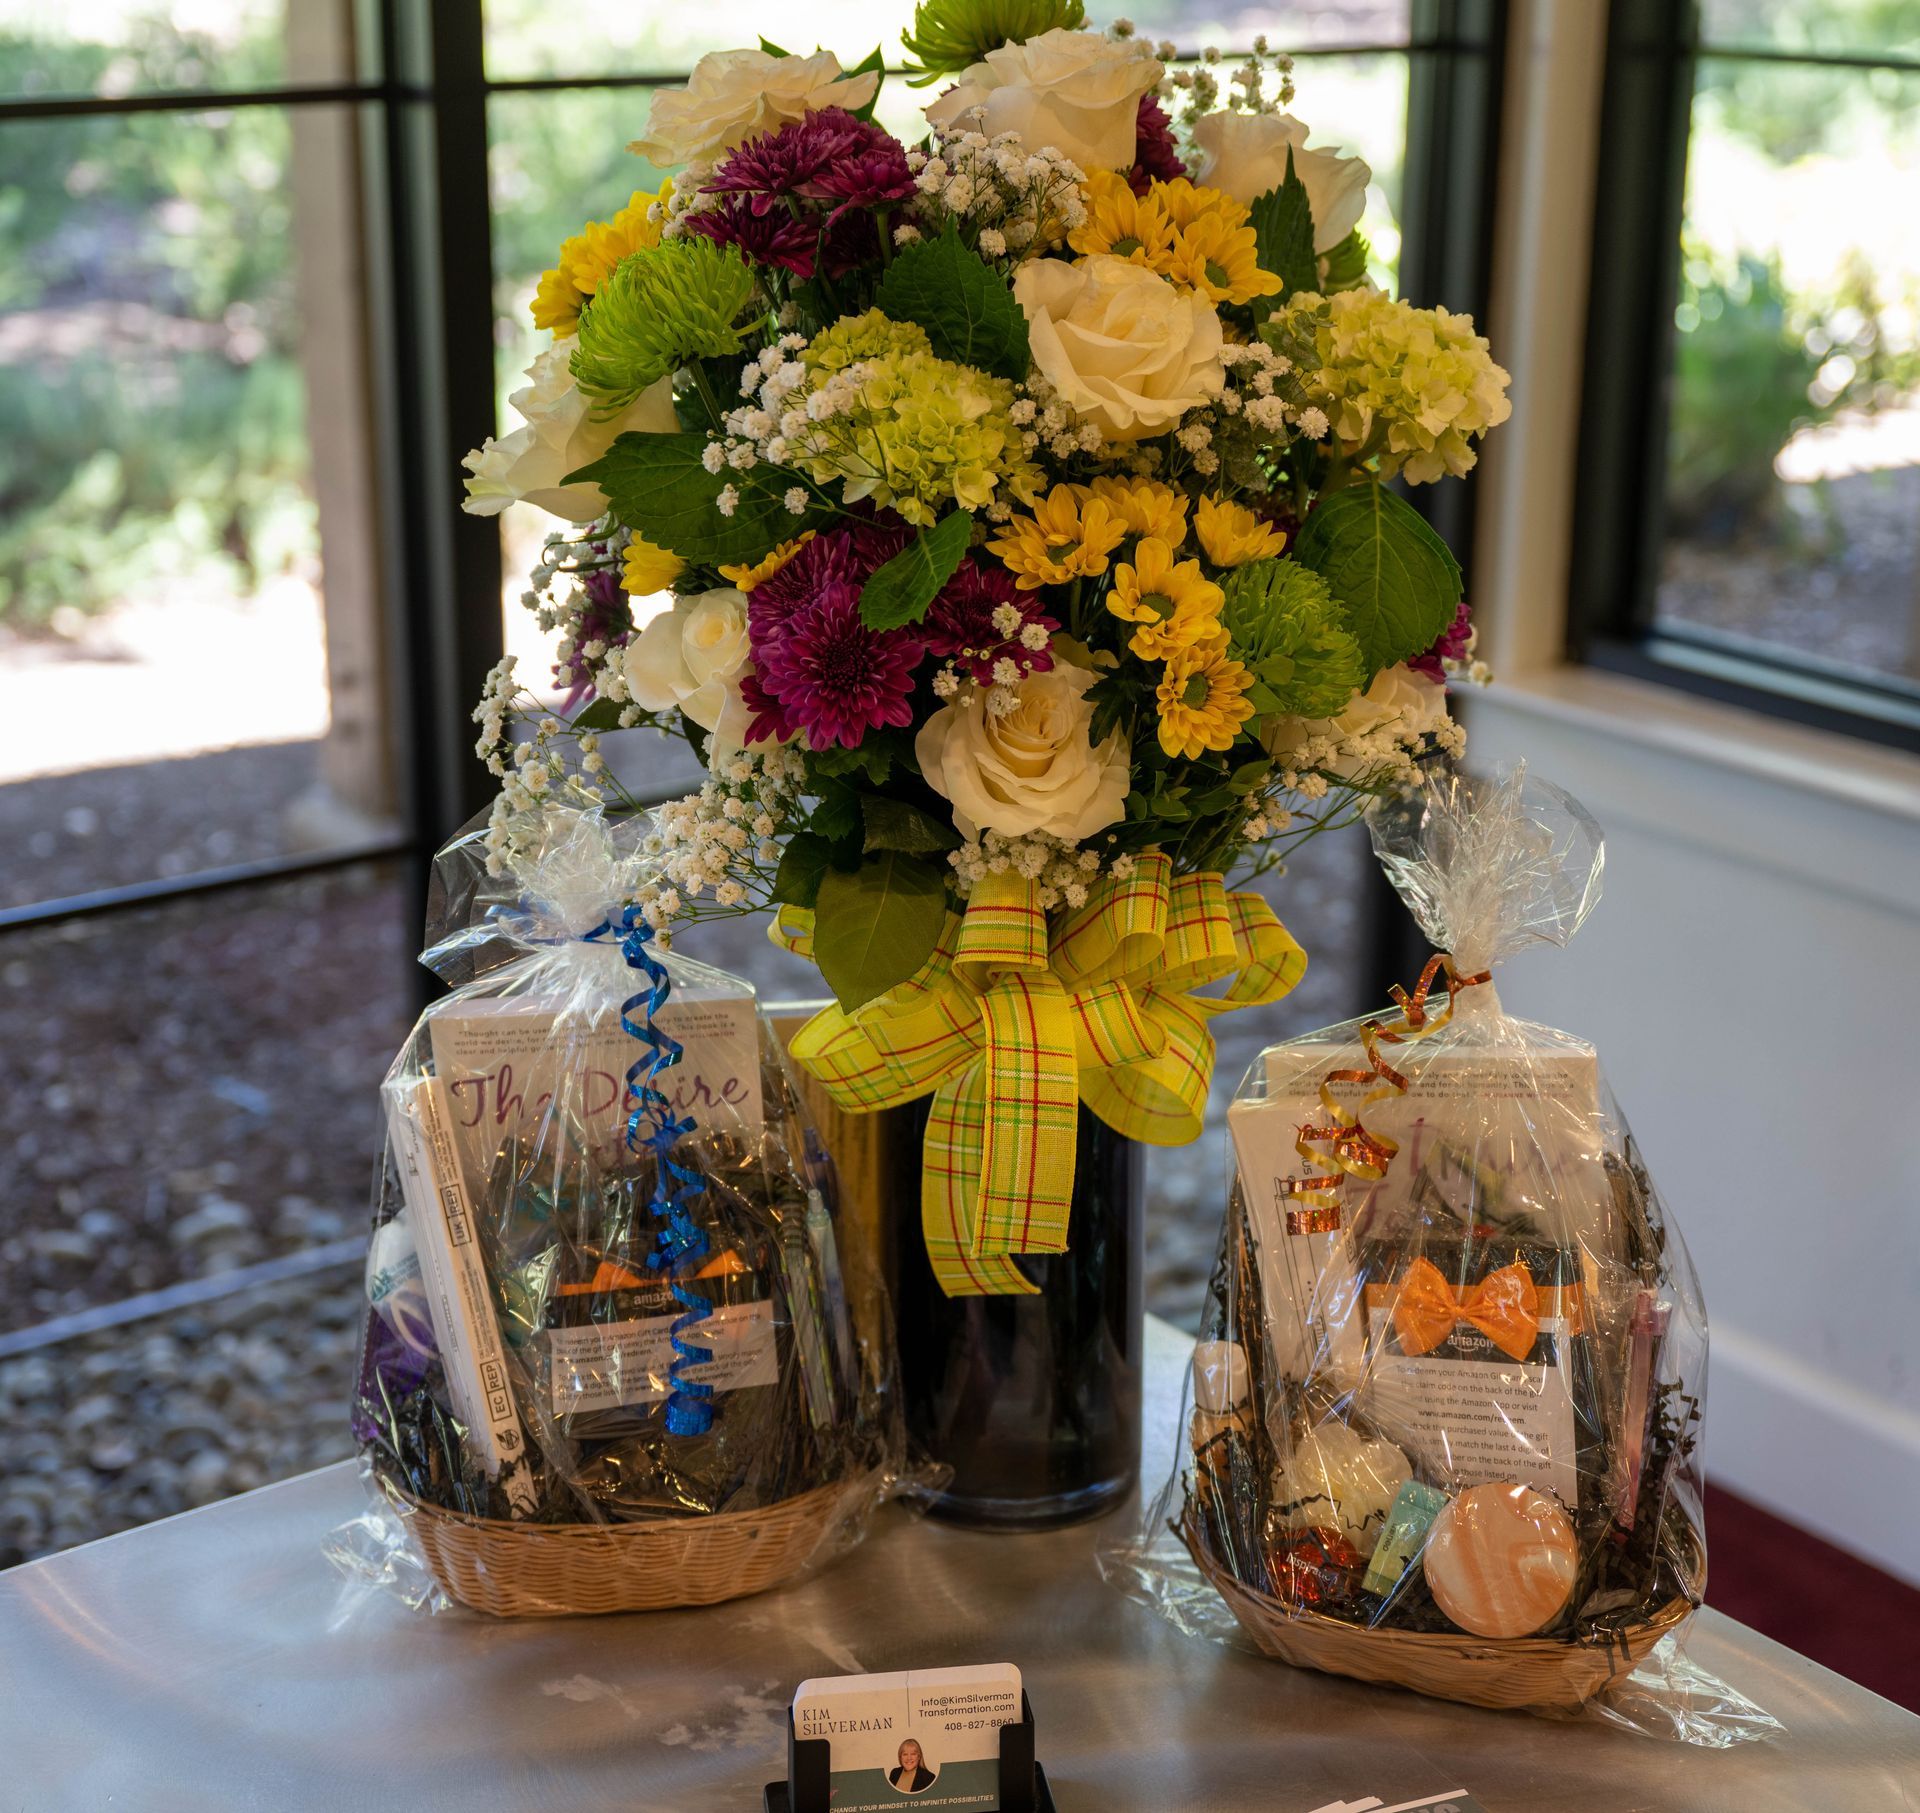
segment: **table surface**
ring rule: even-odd
[[[1039,1744],[1062,1813],[1234,1809],[1304,1813],[1334,1798],[1379,1795],[1388,1803],[1464,1787],[1492,1813],[1913,1808],[1920,1803],[1920,1719],[1711,1610],[1695,1620],[1688,1653],[1783,1722],[1784,1735],[1724,1751],[1701,1750],[1599,1727],[1488,1713],[1303,1672],[1182,1633],[1101,1581],[1092,1554],[1135,1509],[1074,1529],[1018,1537],[959,1531],[889,1508],[859,1551],[827,1573],[781,1591],[700,1612],[529,1622],[412,1614],[387,1597],[344,1585],[319,1554],[322,1537],[362,1505],[356,1471],[346,1463],[0,1574],[0,1809],[397,1810],[752,1813],[763,1782],[783,1771],[784,1712],[796,1682],[811,1675],[1010,1659],[1024,1670]],[[1147,1477],[1157,1483],[1166,1465],[1187,1343],[1167,1325],[1150,1323]]]

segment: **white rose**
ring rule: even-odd
[[[526,369],[530,382],[508,398],[527,424],[469,453],[462,463],[469,472],[463,509],[477,515],[496,515],[511,503],[524,500],[576,524],[590,522],[606,512],[608,501],[599,487],[590,483],[563,484],[566,475],[599,458],[623,432],[671,433],[677,429],[669,377],[644,390],[632,404],[608,420],[594,420],[591,403],[579,390],[569,369],[575,339],[559,338]]]
[[[724,682],[722,702],[717,719],[709,727],[708,766],[744,753],[762,754],[793,740],[793,733],[783,736],[764,737],[750,746],[747,742],[747,733],[756,714],[756,708],[748,703],[741,690],[741,681],[749,670],[745,662]]]
[[[827,106],[857,111],[873,100],[880,80],[877,70],[846,77],[835,54],[822,49],[809,56],[778,57],[758,49],[740,49],[706,54],[696,64],[685,88],[657,91],[650,106],[647,134],[627,147],[659,169],[671,169],[698,160],[711,160],[747,140]]]
[[[1325,719],[1283,718],[1272,725],[1263,738],[1270,754],[1284,760],[1313,738],[1329,737],[1342,747],[1383,732],[1427,735],[1448,721],[1446,686],[1402,663],[1380,670],[1366,690],[1355,694],[1337,716]],[[1341,754],[1321,766],[1345,779],[1358,779],[1380,764],[1378,755]]]
[[[672,608],[653,617],[628,644],[622,656],[623,671],[632,700],[646,710],[661,711],[677,707],[690,719],[710,730],[719,724],[729,696],[729,685],[746,665],[749,651],[746,595],[735,588],[721,588],[692,597],[676,599]]]
[[[1053,259],[1030,260],[1014,274],[1014,293],[1028,320],[1033,363],[1069,406],[1098,424],[1109,439],[1127,441],[1163,433],[1185,413],[1219,394],[1222,387],[1222,331],[1217,313],[1205,296],[1178,289],[1145,267],[1111,255],[1094,255],[1075,264]]]
[[[957,83],[924,109],[929,124],[939,129],[973,123],[965,118],[976,106],[985,109],[978,128],[989,137],[1015,131],[1027,149],[1053,148],[1085,169],[1129,169],[1135,160],[1137,115],[1141,99],[1161,81],[1165,67],[1136,41],[1110,41],[1097,33],[1055,28],[1023,43],[1002,45],[960,74]]]
[[[1029,674],[1019,685],[1017,705],[1003,716],[989,715],[982,692],[972,687],[934,713],[916,736],[915,755],[928,784],[953,803],[955,827],[968,838],[988,829],[1012,837],[1043,833],[1076,842],[1123,818],[1129,779],[1128,752],[1118,732],[1095,749],[1089,740],[1093,709],[1084,696],[1098,676],[1088,669],[1057,662],[1051,670]]]
[[[1219,189],[1246,205],[1284,183],[1290,148],[1296,174],[1306,191],[1314,225],[1314,250],[1323,256],[1353,232],[1363,214],[1371,168],[1357,156],[1341,156],[1336,148],[1307,150],[1308,127],[1290,116],[1218,112],[1204,116],[1193,126],[1193,142],[1204,155],[1194,180]]]

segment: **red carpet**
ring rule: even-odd
[[[1720,1488],[1709,1487],[1707,1497],[1709,1560],[1707,1604],[1912,1711],[1920,1712],[1920,1591]]]

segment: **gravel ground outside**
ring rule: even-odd
[[[0,1333],[355,1235],[362,1229],[378,1134],[377,1085],[417,1009],[416,927],[399,866],[386,863],[5,936],[0,949],[0,1227]],[[348,1455],[345,1417],[363,1304],[358,1267],[345,1266],[0,1359],[0,1566],[124,1529]],[[0,845],[30,853],[6,878],[10,898],[47,897],[152,875],[158,850],[193,868],[276,852],[280,806],[312,776],[312,746],[287,745],[0,787]],[[1349,832],[1317,842],[1267,891],[1314,958],[1305,982],[1277,1009],[1222,1018],[1212,1126],[1194,1148],[1150,1154],[1148,1301],[1153,1310],[1192,1327],[1205,1289],[1229,1167],[1223,1107],[1263,1043],[1357,1011],[1365,847]],[[684,951],[749,977],[769,1000],[819,995],[818,973],[770,945],[759,920],[711,924],[682,936]],[[235,841],[208,845],[211,801]]]

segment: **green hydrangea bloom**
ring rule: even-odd
[[[803,357],[813,373],[809,393],[799,401],[809,419],[791,438],[784,458],[821,484],[839,480],[845,502],[870,499],[916,524],[929,525],[950,505],[979,511],[1003,485],[1024,502],[1030,499],[1042,477],[1023,449],[1022,433],[1009,418],[1015,388],[1007,381],[931,354],[924,331],[871,312],[823,331]]]
[[[1347,624],[1343,610],[1324,578],[1288,558],[1256,560],[1231,570],[1222,580],[1225,596],[1221,618],[1229,632],[1231,650],[1279,700],[1277,714],[1315,719],[1336,716],[1369,678],[1361,646]]]
[[[1418,483],[1467,472],[1477,460],[1472,440],[1508,418],[1507,373],[1489,359],[1487,340],[1476,333],[1471,318],[1441,309],[1421,309],[1366,286],[1326,296],[1300,292],[1272,314],[1261,333],[1269,345],[1294,360],[1307,400],[1326,414],[1334,441],[1363,458],[1378,458],[1380,474]]]
[[[570,369],[581,390],[594,399],[602,416],[627,407],[646,388],[692,360],[737,354],[743,344],[732,323],[752,297],[753,276],[737,250],[691,234],[631,253],[611,273],[582,315]]]
[[[945,75],[960,72],[1003,44],[1024,42],[1054,28],[1078,29],[1086,23],[1083,0],[923,0],[916,6],[912,30],[903,34],[902,43],[919,68],[909,81],[922,87]]]
[[[830,376],[855,363],[898,355],[931,352],[931,343],[924,329],[914,323],[893,321],[875,307],[860,315],[842,318],[815,336],[802,357],[809,371],[821,376]]]

